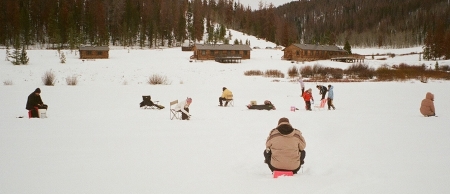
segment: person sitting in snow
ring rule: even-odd
[[[152,107],[152,106],[157,108],[158,109],[164,109],[165,107],[161,105],[157,104],[156,104],[151,100],[151,96],[143,96],[143,100],[140,104],[140,107],[143,108],[148,108]],[[157,102],[159,101],[154,101]]]
[[[311,101],[313,102],[314,100],[312,94],[312,89],[310,88],[306,91],[305,91],[302,97],[303,97],[305,102],[305,106],[306,110],[312,111],[311,106]]]
[[[181,101],[174,107],[174,110],[182,113],[182,120],[190,120],[191,115],[190,115],[189,111],[189,107],[192,102],[192,98],[187,97],[189,98],[185,99],[187,100]]]
[[[228,104],[228,100],[231,100],[232,98],[232,92],[228,89],[225,87],[222,88],[223,91],[221,97],[219,97],[219,106],[223,106],[223,102],[221,101],[225,101],[225,106],[224,104],[225,108]]]
[[[327,92],[327,87],[322,85],[318,85],[316,86],[319,90],[319,94],[323,96],[322,97],[321,100],[325,99],[325,96]]]
[[[426,95],[425,99],[422,100],[420,110],[421,114],[425,116],[426,117],[432,116],[436,116],[434,102],[434,94],[427,92]]]
[[[279,119],[277,127],[271,131],[266,141],[266,148],[264,151],[265,163],[267,163],[269,168],[272,172],[275,171],[292,171],[295,175],[303,164],[306,154],[305,149],[306,145],[306,141],[302,135],[302,132],[297,129],[294,129],[289,122],[288,118],[283,117]]]
[[[26,109],[31,111],[31,118],[39,118],[38,111],[38,109],[46,109],[49,107],[45,104],[44,104],[40,95],[41,91],[40,88],[36,88],[34,92],[33,92],[28,96],[26,105]]]

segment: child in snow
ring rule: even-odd
[[[192,98],[187,98],[186,100],[182,101],[179,102],[174,108],[174,110],[182,113],[182,120],[189,120],[191,116],[189,113],[189,107],[192,102]]]
[[[425,116],[426,117],[432,116],[436,116],[435,111],[434,102],[434,94],[427,92],[426,95],[425,99],[422,100],[420,110],[421,114]]]
[[[310,88],[306,91],[305,91],[302,97],[303,97],[306,105],[306,110],[312,111],[311,106],[311,101],[314,101],[312,94],[312,89]]]
[[[301,131],[293,128],[289,122],[288,118],[283,118],[285,117],[279,119],[277,127],[271,131],[266,141],[266,149],[264,152],[265,161],[272,172],[277,170],[284,171],[291,171],[295,174],[297,173],[303,163],[304,163],[306,143]]]

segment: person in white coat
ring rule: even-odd
[[[300,83],[302,93],[301,94],[302,97],[305,89],[305,87],[302,76],[301,75],[298,79],[299,84]]]
[[[185,99],[187,100],[181,101],[174,107],[174,110],[182,113],[182,120],[189,120],[191,116],[189,112],[189,107],[192,102],[192,98],[187,97],[189,98]]]

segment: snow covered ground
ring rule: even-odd
[[[450,81],[430,80],[426,85],[416,80],[402,82],[322,83],[334,85],[336,111],[325,110],[305,111],[299,84],[285,78],[273,83],[273,78],[243,76],[245,70],[276,69],[286,72],[293,65],[320,65],[346,68],[350,64],[327,61],[320,61],[297,64],[280,60],[283,51],[268,49],[253,49],[251,59],[238,64],[221,64],[211,61],[188,62],[192,52],[182,52],[180,48],[148,50],[112,48],[109,59],[82,62],[76,52],[65,51],[68,62],[61,64],[55,50],[29,50],[30,65],[15,66],[5,60],[5,50],[0,50],[0,82],[11,81],[13,85],[0,85],[0,98],[3,104],[0,119],[0,193],[213,193],[407,193],[450,193],[450,141],[449,121],[450,117]],[[288,117],[294,127],[302,131],[307,143],[305,164],[298,175],[274,179],[263,158],[266,138],[281,117]],[[25,105],[27,96],[37,87],[41,88],[43,101],[49,106],[47,119],[15,118],[26,115]],[[192,121],[169,120],[169,101],[193,97],[191,108]],[[428,64],[432,65],[436,62],[419,61],[419,55],[409,55],[379,60],[366,59],[366,63],[374,67],[387,63]],[[438,117],[426,118],[420,115],[419,106],[427,91],[434,93]],[[235,107],[217,107],[222,87],[230,88],[235,97]],[[167,108],[161,110],[145,110],[138,108],[143,95],[149,95]],[[262,103],[266,99],[271,100],[278,109],[271,111],[248,110],[245,106],[252,100]],[[354,54],[421,52],[419,48],[397,50],[353,49]],[[145,82],[153,74],[167,76],[171,85],[150,85]],[[58,81],[54,86],[44,86],[40,78],[49,70],[55,73]],[[273,43],[252,39],[252,46],[273,47]],[[77,76],[79,83],[75,86],[68,86],[64,79],[69,76]],[[312,88],[317,103],[320,97],[314,83],[306,82],[306,88]],[[297,106],[300,110],[291,113],[290,106]],[[448,60],[439,64],[450,64]],[[233,32],[237,38],[240,33]]]

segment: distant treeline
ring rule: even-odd
[[[35,45],[43,47],[66,48],[76,49],[80,44],[134,46],[153,48],[162,45],[177,46],[186,40],[196,41],[203,40],[209,43],[226,42],[233,38],[224,41],[225,28],[230,28],[285,46],[295,43],[342,45],[347,41],[354,47],[409,47],[427,44],[433,47],[433,42],[450,42],[450,6],[448,0],[405,0],[401,1],[383,0],[306,0],[294,1],[278,7],[260,2],[257,8],[246,7],[234,0],[38,0],[1,0],[0,5],[0,45],[19,48],[23,45]],[[445,52],[448,43],[444,43],[437,49],[441,54]]]

